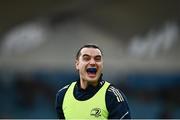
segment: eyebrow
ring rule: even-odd
[[[87,57],[85,56],[89,57],[91,55],[85,54],[81,57]],[[96,57],[103,57],[100,55],[95,55],[97,56],[93,56]]]
[[[91,56],[90,55],[86,54],[85,54],[81,57]]]
[[[103,57],[101,55],[97,55],[94,57]]]

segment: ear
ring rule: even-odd
[[[75,61],[76,70],[79,70],[79,62],[80,61],[76,60]]]

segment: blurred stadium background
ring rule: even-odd
[[[33,0],[29,1],[19,0],[7,1],[0,1],[0,81],[0,118],[56,118],[56,115],[54,106],[55,96],[58,90],[63,86],[78,79],[74,66],[74,59],[78,48],[87,43],[94,43],[99,45],[104,51],[104,79],[114,84],[124,92],[128,98],[132,116],[133,119],[144,118],[152,119],[167,118],[180,118],[180,50],[180,23],[180,0],[135,0],[44,0]]]

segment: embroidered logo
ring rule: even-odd
[[[97,117],[101,116],[101,109],[99,108],[93,108],[91,111],[90,115],[93,116]]]

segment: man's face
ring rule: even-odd
[[[89,82],[97,82],[102,72],[103,64],[102,55],[100,50],[95,48],[83,48],[80,53],[79,59],[77,60],[76,61],[76,69],[79,70],[80,78],[81,80],[85,80]],[[96,68],[97,71],[95,72],[89,72],[88,69],[90,68]]]

